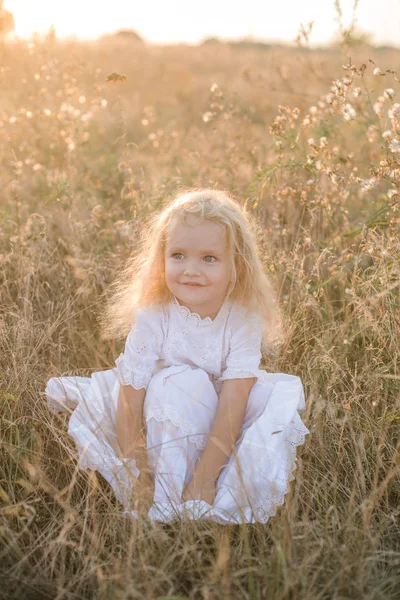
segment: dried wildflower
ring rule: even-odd
[[[399,139],[394,137],[390,142],[389,145],[389,149],[394,153],[400,153],[400,143]]]
[[[387,99],[392,100],[395,94],[394,90],[391,88],[389,88],[384,91],[384,97]]]
[[[338,175],[332,172],[328,172],[328,174],[333,184],[336,185],[339,183],[339,179]]]
[[[392,121],[396,119],[400,119],[400,103],[395,103],[388,111],[388,116]]]
[[[361,95],[362,91],[360,87],[357,87],[353,89],[353,93],[355,97],[359,97]]]
[[[391,138],[393,135],[393,131],[391,130],[387,130],[382,133],[382,137],[385,139]]]
[[[81,115],[81,111],[70,104],[65,102],[63,102],[60,107],[60,112],[63,113],[69,117],[74,118],[78,117]]]
[[[327,146],[328,142],[326,137],[321,137],[320,140],[320,147],[323,148]]]
[[[374,188],[375,187],[377,182],[375,177],[371,177],[373,178],[367,179],[362,181],[361,190],[364,191],[368,191]]]
[[[340,97],[345,97],[347,91],[341,80],[336,80],[333,86],[331,86],[331,91],[335,96]]]
[[[202,117],[202,118],[204,122],[208,122],[212,119],[213,115],[213,113],[209,111],[205,113],[204,113]]]
[[[65,141],[67,145],[68,151],[73,152],[71,151],[75,150],[76,145],[74,141],[71,137],[67,137],[66,136]]]
[[[383,109],[383,104],[385,100],[386,99],[382,96],[379,96],[373,106],[373,109],[376,114],[380,117],[383,117],[384,112]]]
[[[398,190],[396,189],[390,189],[389,191],[388,189],[387,195],[390,200],[393,197],[398,195]]]
[[[373,72],[373,75],[380,75],[382,76],[386,74],[382,72],[379,67],[376,67]]]
[[[91,120],[92,116],[93,116],[93,112],[89,110],[81,116],[81,121],[86,122],[90,120]]]
[[[324,98],[325,102],[328,104],[332,104],[333,101],[335,96],[331,93],[328,93]]]
[[[347,120],[355,119],[356,117],[356,112],[352,105],[348,103],[346,103],[343,108],[343,111],[344,119]]]
[[[374,125],[372,125],[368,127],[368,129],[366,135],[369,142],[370,143],[372,143],[378,140],[379,136],[379,129]]]

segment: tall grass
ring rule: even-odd
[[[395,598],[400,585],[399,444],[400,337],[399,284],[400,87],[395,69],[400,51],[363,48],[352,49],[351,63],[340,50],[317,51],[209,44],[194,48],[159,48],[117,39],[94,43],[60,42],[51,38],[3,46],[0,75],[1,189],[0,222],[0,350],[1,455],[0,596],[6,598],[98,599],[157,598],[380,599]],[[266,368],[300,375],[306,388],[307,404],[304,420],[311,432],[300,451],[296,478],[283,506],[267,525],[221,526],[210,522],[150,526],[127,519],[101,476],[77,470],[75,447],[66,433],[66,418],[49,414],[43,392],[48,377],[71,374],[84,375],[111,367],[122,347],[113,340],[100,340],[97,318],[102,294],[134,247],[144,217],[181,185],[208,186],[230,189],[256,212],[265,229],[265,267],[277,281],[290,332],[282,356]]]

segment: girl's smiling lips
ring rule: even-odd
[[[188,282],[186,283],[182,284],[184,285],[195,286],[202,287],[202,284]]]

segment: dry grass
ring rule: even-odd
[[[361,48],[352,51],[353,71],[342,52],[220,46],[155,48],[120,40],[91,43],[59,43],[49,38],[38,43],[2,46],[0,79],[1,185],[0,228],[0,348],[1,456],[0,596],[6,598],[109,599],[161,598],[378,599],[395,598],[400,586],[399,463],[400,320],[399,315],[399,154],[396,147],[400,132],[395,103],[400,97],[397,74],[373,75],[374,68],[395,69],[400,52]],[[206,522],[148,528],[145,522],[128,521],[101,476],[77,470],[73,444],[65,432],[65,419],[48,413],[43,392],[48,377],[71,374],[86,375],[111,366],[123,345],[100,340],[97,318],[101,295],[134,247],[143,218],[181,185],[210,186],[231,190],[257,213],[266,233],[265,267],[275,278],[290,329],[285,352],[271,369],[301,375],[308,402],[304,419],[311,432],[301,450],[296,479],[284,506],[268,524],[226,527]],[[126,76],[126,81],[104,82],[112,71]]]

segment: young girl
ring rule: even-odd
[[[139,251],[113,286],[114,290],[103,315],[103,329],[108,335],[127,335],[125,350],[115,361],[116,368],[93,373],[90,378],[76,376],[51,378],[46,387],[47,400],[54,411],[73,409],[68,430],[78,446],[80,468],[97,470],[111,485],[119,501],[136,517],[145,506],[149,519],[167,522],[183,518],[208,519],[221,523],[266,522],[283,503],[296,467],[296,448],[309,432],[298,414],[305,409],[303,388],[299,377],[259,369],[262,352],[269,353],[279,334],[279,315],[270,283],[258,255],[255,225],[248,212],[225,192],[205,189],[183,193],[169,203],[149,221]]]

